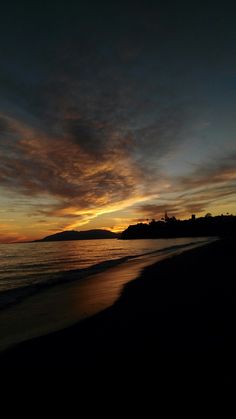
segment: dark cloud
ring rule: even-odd
[[[201,165],[194,170],[191,174],[191,176],[185,176],[179,179],[178,178],[178,182],[184,189],[201,187],[201,186],[205,187],[206,185],[219,184],[223,182],[230,182],[236,180],[236,152],[234,151],[227,155],[222,154],[221,158],[209,160],[207,164]]]
[[[14,138],[19,138],[18,133],[19,135],[19,133],[15,125],[13,124],[12,123],[11,119],[5,116],[0,114],[0,142],[1,146],[7,146],[8,143],[9,147],[11,143]]]
[[[169,202],[165,204],[144,204],[136,208],[136,211],[141,214],[145,215],[145,217],[143,220],[147,219],[151,220],[152,219],[160,219],[164,217],[166,212],[171,216],[176,216],[181,215],[182,210],[179,206],[178,203],[171,203]]]
[[[14,116],[5,116],[5,122],[15,135],[1,149],[0,174],[0,184],[6,187],[30,196],[46,194],[59,200],[59,204],[47,213],[71,215],[70,211],[104,207],[138,196],[149,195],[158,170],[158,159],[178,144],[180,132],[183,127],[186,106],[156,104],[157,117],[152,113],[153,101],[148,98],[153,88],[153,84],[146,80],[140,89],[140,81],[116,70],[112,71],[114,64],[110,65],[103,74],[103,64],[97,62],[99,70],[93,77],[84,78],[80,71],[75,75],[71,70],[59,69],[53,78],[49,71],[45,74],[47,79],[29,83],[24,91],[25,82],[21,81],[21,88],[17,90],[14,82],[12,88],[13,95],[21,107],[21,114]],[[82,56],[75,57],[74,67],[79,69],[82,61],[84,65],[90,61],[90,54],[83,51]]]
[[[218,120],[225,120],[225,126],[229,126],[227,107],[235,109],[234,80],[236,31],[232,12],[206,2],[193,6],[186,1],[179,3],[157,1],[116,3],[112,2],[57,2],[56,6],[16,1],[9,12],[7,4],[1,9],[0,42],[1,67],[0,72],[0,185],[6,191],[25,196],[27,200],[48,199],[50,203],[44,202],[38,213],[47,216],[63,216],[80,220],[100,211],[123,206],[160,195],[158,205],[148,202],[137,207],[136,211],[150,218],[162,215],[166,209],[174,215],[180,215],[184,212],[201,212],[218,200],[233,198],[235,188],[235,154],[223,156],[225,132],[215,146],[222,149],[221,156],[214,164],[208,154],[203,165],[181,177],[181,162],[171,178],[160,164],[177,151],[183,150],[183,160],[190,158],[184,146],[186,141],[199,146],[202,157],[207,146],[199,141],[199,132],[194,127],[201,121],[210,120],[212,125],[210,139],[211,143],[216,137]],[[228,139],[228,150],[235,150],[234,140]],[[170,184],[169,192],[164,186],[165,181]]]
[[[165,200],[165,204],[143,204],[137,207],[136,211],[150,219],[155,218],[161,218],[166,210],[170,215],[179,216],[194,213],[201,213],[208,210],[209,208],[213,209],[218,206],[220,202],[229,202],[235,199],[236,195],[236,155],[234,152],[222,157],[221,159],[209,161],[207,166],[200,166],[187,176],[172,179],[172,185],[169,191],[162,191],[161,200]]]
[[[6,119],[7,118],[4,118],[0,116],[0,135],[6,134],[10,131],[10,127]]]
[[[89,153],[83,145],[83,136],[79,142],[69,139],[37,138],[26,138],[16,142],[10,153],[4,155],[4,151],[2,148],[2,157],[0,161],[0,184],[8,188],[32,197],[33,196],[47,195],[57,199],[60,203],[51,209],[51,213],[69,215],[77,210],[101,208],[120,202],[137,194],[137,186],[140,182],[141,173],[138,168],[134,165],[130,156],[126,154],[122,148],[115,148],[111,151],[99,154],[99,160],[93,153]]]

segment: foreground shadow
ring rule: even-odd
[[[71,367],[82,370],[101,368],[134,368],[147,371],[158,371],[159,375],[165,375],[179,373],[191,376],[195,374],[208,374],[212,378],[215,374],[230,378],[232,365],[234,361],[236,346],[236,280],[234,272],[234,243],[232,239],[225,239],[200,248],[189,251],[144,269],[140,277],[136,280],[126,285],[120,298],[113,307],[77,325],[60,332],[25,343],[3,354],[0,359],[1,368],[37,368],[47,367],[54,368]]]

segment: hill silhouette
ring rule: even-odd
[[[81,231],[77,231],[73,230],[60,232],[52,235],[47,236],[39,240],[36,240],[36,242],[42,242],[61,241],[80,240],[101,239],[105,239],[118,238],[118,234],[107,230],[99,229],[92,229],[94,230]]]
[[[133,239],[156,238],[173,238],[184,237],[217,236],[223,237],[228,236],[236,236],[236,216],[230,215],[212,216],[207,213],[205,217],[197,218],[194,216],[188,220],[178,220],[174,217],[159,221],[152,220],[150,223],[139,223],[135,225],[131,225],[121,233],[121,239]]]

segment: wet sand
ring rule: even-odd
[[[93,369],[128,369],[133,368],[139,371],[155,372],[160,377],[170,379],[181,374],[191,380],[195,379],[196,375],[204,377],[231,379],[236,349],[236,284],[234,260],[235,244],[232,239],[226,239],[188,251],[147,267],[141,273],[139,278],[126,285],[119,299],[113,306],[90,318],[64,330],[53,333],[47,336],[31,340],[3,353],[0,359],[1,367],[14,368],[70,368],[87,371]]]
[[[4,350],[18,343],[59,330],[71,326],[84,319],[92,316],[113,305],[120,295],[124,285],[138,277],[141,272],[145,267],[168,257],[168,252],[164,251],[159,253],[153,253],[131,259],[119,265],[111,267],[104,271],[85,278],[80,280],[71,282],[71,274],[76,278],[76,272],[66,274],[62,284],[56,285],[39,292],[12,306],[0,311],[0,351]],[[169,254],[180,254],[186,247],[191,248],[202,245],[198,243],[194,245],[184,246],[179,246],[178,250],[169,249]],[[67,275],[69,275],[67,284]]]

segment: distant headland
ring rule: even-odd
[[[135,225],[131,225],[121,233],[121,239],[135,239],[158,238],[198,237],[205,236],[218,236],[222,237],[229,236],[236,236],[236,216],[232,215],[228,215],[213,216],[209,213],[202,217],[198,218],[194,215],[192,215],[191,219],[185,220],[179,220],[174,217],[169,218],[166,212],[164,219],[163,217],[160,221],[153,220],[148,223],[139,223]]]
[[[183,220],[179,220],[174,217],[168,217],[167,212],[161,220],[153,220],[148,223],[140,223],[133,225],[131,225],[121,233],[116,233],[103,229],[96,229],[84,231],[69,230],[56,233],[34,241],[35,242],[45,242],[62,241],[81,240],[104,239],[121,239],[125,240],[132,239],[172,238],[188,237],[215,236],[225,237],[226,236],[236,236],[236,216],[227,214],[227,215],[212,216],[209,212],[206,216],[197,218],[194,214],[190,219]]]
[[[82,240],[103,239],[108,239],[117,238],[120,236],[116,233],[114,233],[108,230],[98,229],[92,229],[94,230],[81,231],[77,231],[73,230],[60,232],[52,235],[50,235],[38,240],[33,241],[36,242],[44,242],[61,241]]]

